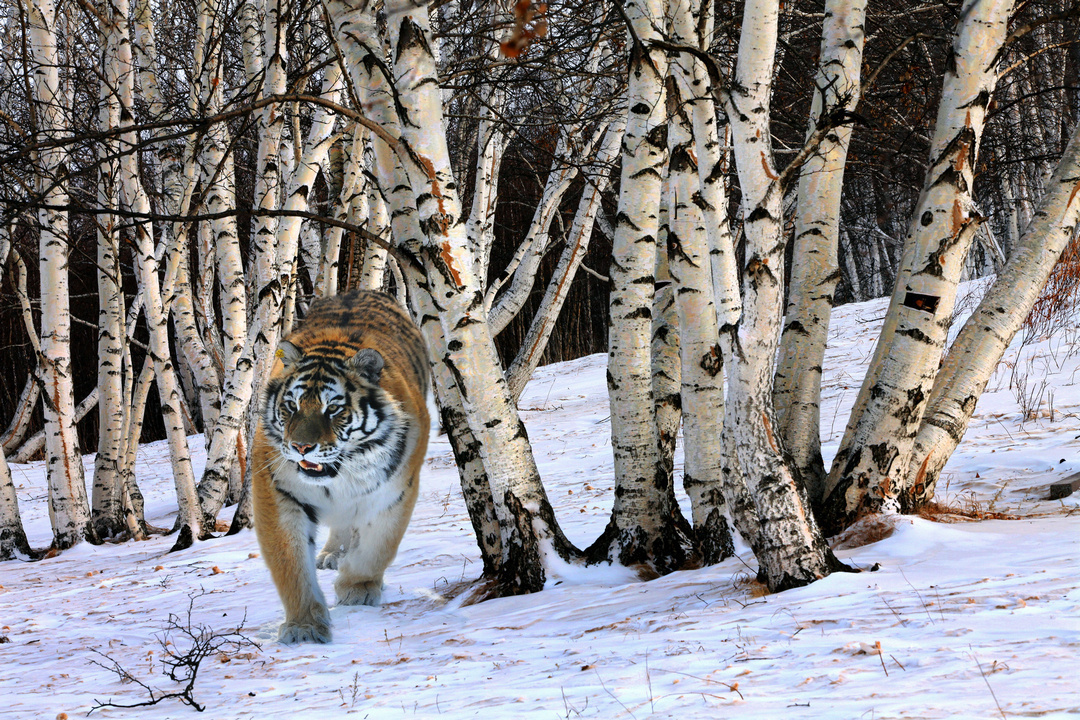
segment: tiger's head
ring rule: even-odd
[[[379,464],[381,457],[392,451],[400,425],[396,403],[378,384],[385,364],[382,355],[372,348],[328,352],[324,349],[305,355],[298,347],[287,341],[282,341],[277,352],[284,368],[267,385],[262,418],[265,433],[285,461],[294,462],[302,476],[317,483],[336,476],[344,469]]]

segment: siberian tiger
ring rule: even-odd
[[[328,607],[316,579],[316,567],[338,569],[335,588],[339,605],[380,605],[384,571],[394,557],[413,510],[418,491],[418,475],[426,453],[430,423],[426,402],[430,373],[423,339],[409,317],[389,295],[373,292],[355,292],[316,302],[299,328],[282,340],[267,388],[253,447],[253,491],[255,528],[261,550],[286,611],[278,640],[287,643],[331,641]],[[329,539],[316,558],[315,533],[318,523],[330,526]]]

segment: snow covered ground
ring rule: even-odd
[[[382,608],[332,608],[333,645],[283,646],[272,640],[282,611],[251,531],[167,554],[172,538],[75,549],[38,563],[5,562],[0,572],[0,717],[47,718],[84,716],[98,701],[144,702],[145,691],[104,668],[103,652],[143,682],[167,692],[177,687],[161,674],[159,637],[171,614],[184,615],[194,593],[192,621],[227,633],[240,625],[258,645],[211,657],[201,665],[193,695],[210,718],[554,718],[1063,718],[1080,714],[1080,497],[1047,502],[1047,485],[1080,469],[1080,330],[1066,330],[1012,349],[985,393],[967,437],[944,474],[937,498],[943,505],[1016,518],[952,523],[903,517],[891,537],[838,554],[865,573],[835,575],[806,588],[764,596],[749,552],[715,566],[641,583],[609,568],[566,572],[542,593],[463,607],[450,596],[479,574],[478,556],[446,437],[433,437],[416,514],[388,578]],[[611,505],[612,467],[603,355],[540,369],[520,403],[550,496],[569,538],[584,547],[604,528]],[[885,308],[884,300],[837,309],[826,367],[822,425],[831,455],[842,433]],[[166,445],[144,446],[137,469],[151,523],[169,527],[174,505]],[[35,547],[50,542],[43,465],[12,465],[28,532]],[[171,699],[152,708],[95,710],[102,718],[183,718],[199,716],[193,709]],[[198,472],[203,461],[202,437],[191,437]],[[319,572],[331,599],[333,571]],[[173,634],[174,648],[186,650],[182,637]]]

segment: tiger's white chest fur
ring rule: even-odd
[[[402,502],[406,494],[408,478],[405,472],[405,460],[416,446],[418,429],[410,426],[403,418],[395,418],[395,427],[382,442],[365,452],[363,456],[344,461],[334,477],[314,478],[307,475],[296,463],[287,461],[274,474],[278,490],[287,493],[303,506],[309,519],[316,523],[338,529],[369,527],[394,506]]]

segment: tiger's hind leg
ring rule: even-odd
[[[378,607],[381,603],[384,571],[393,560],[410,519],[416,499],[417,478],[414,477],[408,488],[394,505],[389,508],[373,521],[353,530],[352,541],[338,562],[339,574],[334,582],[339,605],[364,605]]]

